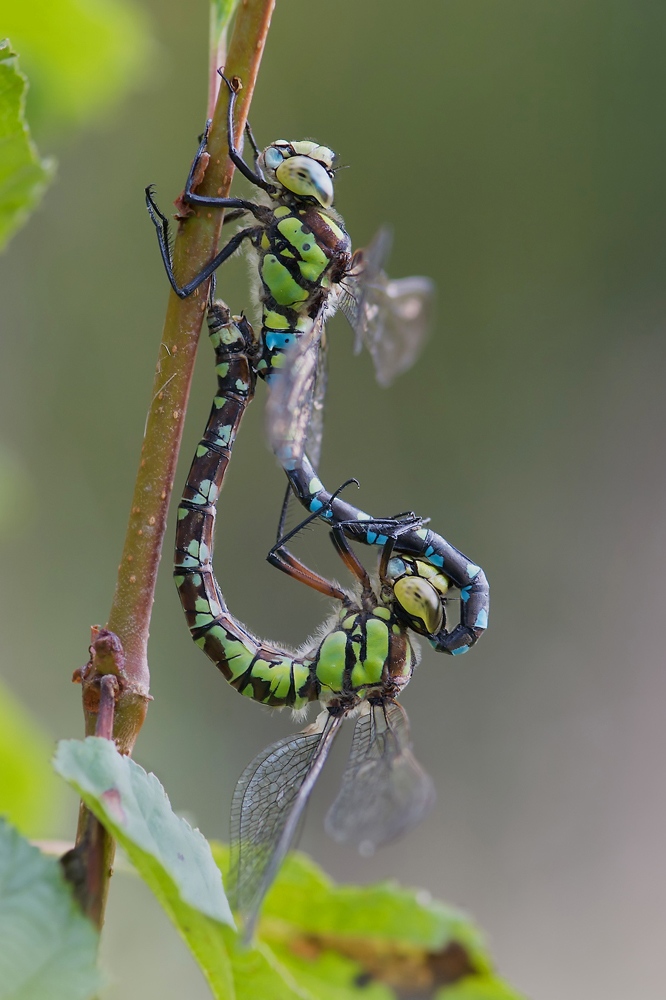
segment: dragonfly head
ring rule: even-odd
[[[334,193],[333,184],[333,163],[335,155],[329,148],[308,140],[293,142],[278,140],[265,148],[258,158],[257,165],[263,172],[269,182],[274,184],[278,190],[282,189],[304,199],[312,199],[325,208],[332,206]]]
[[[396,556],[388,562],[388,576],[392,583],[394,598],[394,609],[397,616],[407,625],[421,635],[434,636],[442,629],[445,621],[444,605],[449,586],[449,579],[428,562],[405,556]]]

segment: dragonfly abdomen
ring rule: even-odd
[[[210,309],[209,324],[212,342],[215,349],[218,387],[204,435],[197,448],[178,510],[174,576],[191,635],[231,684],[242,694],[267,705],[299,708],[318,696],[318,688],[307,658],[294,656],[280,647],[263,643],[230,614],[214,575],[212,563],[216,505],[224,480],[236,435],[245,411],[254,394],[255,378],[247,352],[253,350],[254,344],[249,324],[231,322],[228,313],[218,308]]]

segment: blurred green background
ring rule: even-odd
[[[359,504],[378,515],[413,507],[486,570],[492,585],[492,627],[477,649],[460,661],[428,650],[406,695],[417,755],[436,780],[438,806],[421,828],[368,861],[326,839],[320,822],[345,762],[341,747],[316,793],[301,843],[336,879],[367,881],[393,876],[469,909],[489,934],[502,974],[538,1000],[649,1000],[663,996],[666,685],[659,635],[664,611],[665,489],[663,105],[666,8],[643,0],[568,0],[538,4],[517,0],[363,0],[279,0],[251,115],[257,139],[314,137],[332,146],[350,168],[337,175],[337,204],[358,247],[385,221],[396,232],[391,274],[431,274],[439,289],[438,322],[420,362],[387,392],[375,386],[368,357],[353,358],[345,321],[334,321],[322,472],[329,487],[354,474],[362,481]],[[79,694],[68,678],[86,660],[89,624],[105,621],[112,595],[168,290],[143,202],[143,186],[152,181],[165,208],[180,191],[205,117],[208,13],[205,3],[145,0],[155,42],[141,85],[119,106],[81,130],[37,131],[42,151],[58,157],[57,182],[1,261],[0,429],[3,574],[0,631],[3,679],[53,739],[83,733]],[[150,650],[154,701],[136,750],[136,760],[159,775],[174,804],[211,837],[225,837],[233,785],[244,764],[265,744],[294,728],[287,713],[272,714],[234,695],[188,638],[171,578],[169,533],[155,607]],[[300,643],[326,615],[326,602],[267,566],[283,482],[263,441],[261,387],[239,439],[220,509],[215,565],[232,609],[258,633],[287,642]],[[113,977],[106,1000],[208,996],[198,971],[141,883],[121,874],[113,882],[104,954]],[[212,353],[203,342],[177,483],[180,489],[213,394]],[[312,529],[298,550],[323,571],[341,574],[323,530]],[[220,291],[238,310],[249,303],[245,264],[233,261],[220,277]],[[49,835],[72,837],[77,803],[68,798]]]

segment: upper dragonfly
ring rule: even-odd
[[[237,231],[200,272],[183,286],[178,284],[173,268],[169,237],[169,223],[154,201],[151,187],[146,189],[146,205],[156,228],[161,254],[172,287],[179,297],[186,298],[244,244],[253,254],[258,293],[262,308],[261,350],[256,372],[271,383],[275,369],[289,368],[287,354],[295,344],[306,337],[310,371],[306,385],[300,377],[299,426],[308,432],[289,432],[289,442],[277,449],[278,458],[285,467],[298,461],[307,445],[310,462],[317,467],[321,440],[321,404],[324,388],[325,321],[340,307],[355,332],[357,352],[364,343],[373,358],[379,382],[385,385],[413,363],[421,347],[429,325],[434,295],[433,282],[422,276],[390,281],[382,269],[391,243],[387,230],[381,230],[369,248],[352,253],[350,239],[334,206],[335,155],[330,148],[310,140],[296,141],[277,140],[260,152],[248,125],[245,131],[254,152],[254,169],[246,163],[234,141],[234,110],[239,82],[224,80],[229,89],[227,128],[230,157],[242,175],[262,192],[261,204],[241,198],[204,196],[194,190],[202,177],[201,162],[207,148],[208,123],[187,179],[182,199],[189,204],[228,208],[224,223],[252,216],[255,222]]]

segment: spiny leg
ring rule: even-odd
[[[248,180],[255,185],[270,193],[275,189],[259,173],[252,170],[244,160],[240,152],[235,145],[234,134],[234,112],[237,94],[240,87],[240,80],[235,77],[231,82],[219,68],[218,73],[229,89],[229,99],[227,115],[227,134],[230,158],[235,165]],[[255,156],[255,160],[258,155],[258,149],[250,128],[248,134]]]
[[[212,120],[208,119],[197,152],[190,168],[183,195],[183,199],[188,203],[222,207],[241,208],[259,217],[265,212],[265,207],[243,199],[200,195],[192,191],[201,158],[206,150],[209,131]],[[255,185],[269,192],[274,192],[273,186],[267,183],[261,172],[257,168],[254,172],[244,161],[234,142],[233,116],[236,98],[236,92],[222,72],[218,70],[230,92],[227,120],[227,136],[230,158],[243,175]],[[257,146],[250,125],[246,122],[245,131],[252,146],[255,160],[255,167],[260,152]]]
[[[253,151],[253,157],[256,174],[264,180],[263,174],[257,164],[257,162],[261,152],[256,142],[249,120],[246,120],[245,129],[245,133],[248,140],[249,141]]]
[[[278,530],[279,539],[267,555],[268,562],[289,576],[300,581],[326,595],[345,602],[348,596],[341,589],[312,570],[294,556],[286,547],[286,543],[300,532],[312,521],[317,518],[319,514],[311,514],[286,534],[282,534],[288,506],[289,492],[289,487],[282,507]],[[342,484],[334,493],[332,499],[338,495],[344,488],[352,483],[358,484],[356,480],[352,479]]]
[[[201,182],[202,177],[198,176],[201,159],[206,151],[209,132],[213,119],[208,119],[197,151],[190,167],[183,194],[183,200],[189,204],[201,204],[240,209],[244,212],[251,212],[256,216],[265,213],[265,208],[245,199],[227,197],[207,196],[199,195],[192,189]]]
[[[169,223],[167,217],[161,212],[154,199],[152,189],[149,185],[146,189],[146,203],[150,217],[156,229],[162,260],[170,283],[175,293],[181,298],[186,298],[197,288],[212,275],[214,271],[238,249],[244,240],[256,234],[256,228],[246,228],[235,234],[215,256],[198,274],[183,286],[178,285],[175,277],[169,240]],[[230,203],[238,204],[239,200],[229,199]]]

